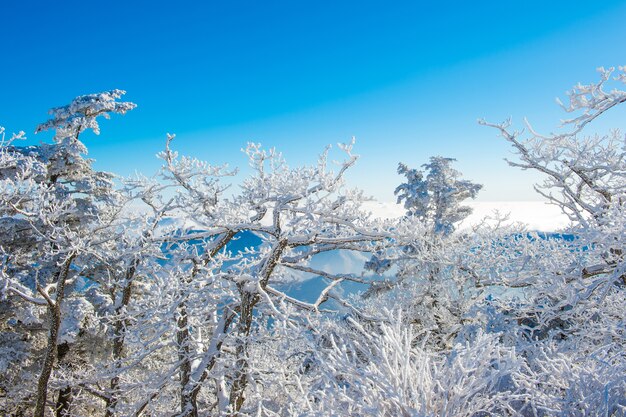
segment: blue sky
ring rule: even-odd
[[[417,167],[434,154],[458,158],[457,167],[470,179],[485,185],[481,200],[535,200],[531,184],[540,178],[508,167],[503,160],[511,151],[492,131],[475,123],[479,116],[497,122],[511,115],[519,123],[525,115],[543,129],[554,128],[563,115],[553,100],[577,82],[596,81],[595,67],[626,65],[626,1],[407,2],[329,1],[231,1],[213,2],[84,2],[3,1],[0,6],[0,123],[10,131],[26,130],[32,142],[46,139],[31,133],[50,107],[67,104],[74,96],[116,88],[128,90],[127,98],[140,106],[128,115],[103,122],[101,137],[84,137],[98,168],[126,175],[138,170],[150,175],[159,165],[154,155],[162,148],[166,132],[177,133],[176,148],[214,163],[246,166],[240,150],[249,140],[280,148],[292,165],[313,161],[326,144],[357,138],[357,151],[362,157],[349,180],[381,200],[393,200],[392,192],[400,179],[394,172],[399,160]],[[613,121],[618,124],[625,119],[623,110]]]

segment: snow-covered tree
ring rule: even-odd
[[[356,161],[351,144],[339,146],[347,157],[334,172],[328,165],[328,149],[320,156],[317,165],[291,169],[275,150],[266,151],[256,144],[249,144],[245,151],[254,173],[243,183],[241,193],[229,198],[223,197],[222,192],[226,187],[221,181],[228,172],[224,167],[214,167],[191,158],[180,158],[168,145],[162,157],[165,161],[163,178],[178,186],[177,203],[182,217],[189,219],[193,227],[176,239],[177,243],[205,241],[207,247],[189,257],[190,267],[182,270],[187,276],[181,280],[183,286],[193,287],[208,279],[220,283],[222,293],[216,300],[212,311],[215,321],[198,325],[210,337],[203,346],[192,347],[194,331],[189,318],[196,314],[207,318],[207,310],[194,312],[187,295],[182,295],[179,303],[178,336],[181,390],[181,415],[196,415],[199,411],[197,396],[204,385],[215,403],[210,406],[235,415],[252,406],[246,404],[247,392],[257,372],[250,364],[250,350],[258,343],[259,319],[270,316],[272,321],[285,320],[292,327],[296,318],[286,312],[293,309],[302,313],[319,314],[327,300],[344,303],[336,289],[343,280],[368,284],[359,274],[335,274],[307,266],[308,261],[318,254],[337,250],[370,251],[373,243],[389,236],[359,208],[364,198],[361,192],[345,188],[343,175]],[[323,284],[316,302],[308,302],[288,296],[280,287],[304,276],[317,277]],[[260,245],[222,259],[218,256],[226,245],[247,234],[252,234],[260,240]]]
[[[461,327],[462,321],[478,291],[470,284],[472,278],[463,267],[463,260],[466,255],[468,238],[465,233],[454,233],[456,224],[471,214],[471,208],[461,204],[464,200],[475,197],[482,186],[460,178],[462,174],[451,167],[453,158],[432,157],[429,164],[423,165],[427,173],[399,164],[398,173],[406,177],[407,182],[400,184],[395,191],[398,196],[398,203],[404,203],[407,213],[393,226],[394,234],[393,239],[389,240],[385,250],[375,254],[366,266],[379,273],[392,270],[394,278],[372,286],[366,296],[378,295],[372,298],[370,309],[379,309],[393,303],[402,310],[404,319],[415,328],[415,333],[422,336],[430,333],[429,342],[442,347],[450,347]]]
[[[154,177],[119,178],[94,170],[80,135],[89,128],[99,133],[97,118],[131,110],[135,105],[119,101],[122,90],[79,97],[69,105],[52,110],[52,118],[37,130],[54,129],[52,143],[19,147],[23,133],[8,136],[0,129],[0,407],[8,415],[44,415],[307,416],[343,415],[471,416],[626,415],[625,251],[626,143],[623,134],[585,135],[586,128],[600,115],[626,100],[626,92],[605,85],[626,82],[623,71],[612,80],[613,70],[603,70],[600,83],[576,86],[565,109],[575,114],[561,134],[539,135],[528,125],[527,133],[511,130],[510,123],[493,125],[520,155],[511,165],[541,172],[547,179],[537,190],[571,217],[572,225],[554,236],[514,226],[482,224],[466,230],[456,230],[469,211],[462,201],[475,197],[481,186],[462,179],[449,158],[433,157],[421,172],[400,164],[398,172],[407,178],[395,191],[408,213],[399,219],[376,220],[363,210],[364,193],[347,187],[344,176],[357,160],[352,143],[339,145],[339,153],[327,148],[312,166],[290,167],[277,151],[249,143],[244,152],[252,169],[242,183],[235,183],[237,170],[177,154],[170,135],[160,156],[164,165]],[[349,253],[370,261],[341,273],[318,265],[321,257]],[[297,297],[289,286],[306,281],[315,292]],[[348,284],[363,294],[346,295]]]
[[[614,107],[626,101],[626,92],[616,88],[608,90],[606,84],[626,82],[624,70],[613,78],[614,70],[600,68],[601,80],[597,83],[576,86],[569,94],[569,103],[561,106],[575,116],[563,122],[561,133],[546,135],[538,134],[527,121],[526,132],[512,130],[510,121],[500,124],[481,123],[496,128],[504,139],[511,143],[519,157],[519,161],[510,161],[511,166],[535,170],[544,175],[544,183],[536,187],[537,191],[549,201],[559,206],[573,223],[555,240],[540,235],[504,237],[483,252],[489,259],[496,251],[501,262],[491,269],[492,283],[507,288],[514,288],[519,296],[516,303],[498,301],[500,315],[496,325],[502,326],[528,358],[530,369],[528,386],[535,396],[531,402],[537,413],[561,413],[567,415],[623,415],[626,411],[626,381],[624,377],[626,337],[623,326],[625,301],[625,278],[626,264],[624,260],[626,205],[626,139],[617,129],[604,135],[587,133],[590,123]],[[532,386],[538,381],[546,381],[538,391]],[[594,373],[604,375],[601,380],[591,377]]]
[[[101,116],[108,118],[109,113],[125,113],[133,108],[135,104],[115,101],[125,92],[119,90],[78,97],[70,105],[50,110],[53,118],[38,127],[37,131],[55,129],[54,143],[23,147],[12,145],[21,135],[2,145],[2,249],[4,258],[3,279],[3,303],[18,303],[12,312],[30,311],[29,318],[24,321],[19,313],[9,320],[15,330],[25,325],[35,325],[48,332],[44,348],[29,352],[30,359],[36,359],[35,371],[24,368],[18,360],[7,367],[29,379],[38,374],[35,392],[21,387],[21,393],[7,397],[16,411],[27,409],[35,402],[34,415],[43,416],[46,409],[51,376],[55,368],[60,375],[53,381],[59,392],[54,408],[57,415],[69,415],[74,391],[71,375],[76,364],[72,357],[81,349],[75,346],[79,338],[98,327],[93,318],[94,308],[83,295],[83,271],[87,268],[86,261],[108,242],[102,239],[102,230],[116,218],[118,195],[114,188],[111,174],[92,170],[91,161],[83,156],[88,152],[79,137],[88,128],[99,134],[97,118]]]
[[[398,203],[403,202],[409,216],[414,216],[432,226],[434,232],[448,235],[455,230],[455,224],[466,218],[472,212],[470,207],[460,205],[464,200],[476,197],[482,186],[460,178],[461,173],[450,166],[456,159],[437,156],[430,158],[430,163],[422,165],[426,171],[426,176],[424,171],[409,168],[404,164],[400,163],[398,167],[398,173],[407,177],[407,182],[401,184],[396,188],[395,193],[398,197]]]

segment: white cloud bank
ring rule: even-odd
[[[467,205],[473,208],[473,214],[461,224],[461,228],[466,228],[479,223],[486,217],[493,217],[496,211],[503,215],[508,215],[508,221],[505,223],[513,223],[517,222],[525,224],[529,230],[534,230],[548,232],[552,232],[563,228],[567,226],[569,222],[568,218],[562,213],[558,207],[539,201],[509,201],[501,202],[496,201],[492,202],[468,202]],[[398,217],[404,214],[404,209],[401,205],[390,202],[368,202],[365,207],[376,217],[389,218]]]

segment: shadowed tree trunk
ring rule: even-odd
[[[113,357],[115,370],[121,369],[121,360],[125,342],[126,330],[128,324],[128,319],[121,317],[126,306],[129,304],[132,293],[132,282],[136,272],[140,260],[136,259],[127,270],[124,279],[123,285],[121,289],[122,293],[122,297],[118,306],[115,311],[116,317],[114,324]],[[119,386],[120,378],[117,373],[110,381],[110,391],[109,398],[106,402],[106,408],[105,417],[112,417],[116,415],[116,408],[119,401]]]
[[[64,297],[65,284],[69,273],[70,267],[75,255],[71,255],[64,263],[58,276],[56,292],[56,299],[52,300],[45,290],[38,285],[37,290],[46,300],[48,304],[48,314],[50,322],[50,328],[47,345],[47,348],[40,376],[38,381],[36,406],[34,416],[37,417],[44,417],[46,403],[48,391],[48,384],[49,380],[57,353],[57,343],[61,320],[61,307]]]
[[[59,392],[55,408],[55,413],[56,417],[69,417],[71,414],[71,408],[73,396],[73,387],[67,386],[62,388]],[[70,345],[66,342],[57,346],[57,358],[59,363],[63,362],[67,355],[70,351]]]
[[[246,282],[239,284],[239,289],[241,297],[240,312],[240,318],[237,328],[239,340],[237,345],[236,352],[237,359],[236,366],[236,375],[231,390],[229,399],[231,416],[233,417],[238,416],[245,400],[245,390],[248,384],[248,343],[246,339],[249,336],[254,316],[254,309],[260,298],[257,292],[251,292],[245,288]],[[272,273],[288,243],[287,239],[281,239],[275,245],[259,273],[261,288],[266,286]]]

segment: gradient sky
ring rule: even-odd
[[[381,200],[393,200],[393,191],[400,179],[394,172],[399,161],[418,167],[434,154],[458,158],[457,168],[468,178],[485,185],[480,200],[488,201],[537,199],[531,185],[539,176],[509,168],[502,159],[510,155],[510,148],[490,129],[475,124],[478,117],[498,122],[510,116],[520,123],[525,115],[540,128],[553,129],[564,115],[553,101],[577,82],[597,81],[595,67],[626,65],[626,1],[509,1],[487,2],[257,1],[161,2],[157,1],[47,2],[3,0],[0,4],[0,124],[10,131],[26,130],[32,143],[47,139],[32,133],[50,107],[67,104],[74,96],[116,88],[128,90],[126,98],[140,106],[125,116],[102,122],[102,136],[87,135],[84,139],[98,168],[127,176],[137,170],[151,175],[160,163],[154,156],[163,146],[166,132],[177,133],[175,148],[211,162],[245,167],[246,162],[240,150],[248,140],[279,148],[292,165],[312,162],[326,144],[357,138],[356,152],[363,156],[348,179]],[[609,121],[618,125],[625,120],[622,108]]]

